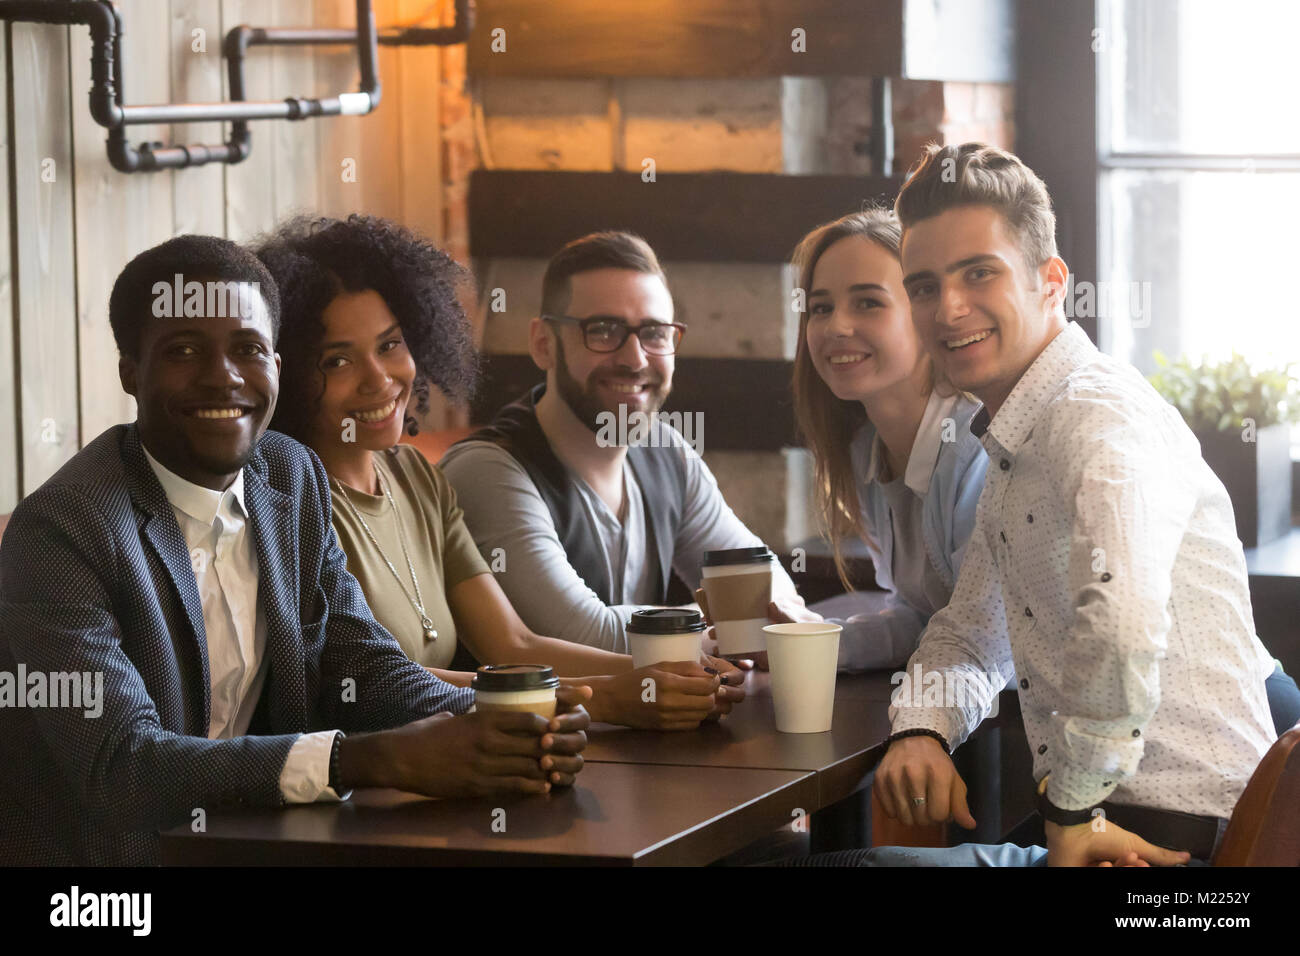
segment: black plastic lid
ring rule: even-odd
[[[705,551],[702,566],[706,567],[753,563],[767,563],[776,557],[767,547],[750,547],[733,549]]]
[[[698,632],[705,630],[707,626],[699,612],[687,609],[675,608],[657,608],[634,612],[626,627],[629,632],[648,634],[668,634]]]
[[[503,692],[526,691],[556,688],[560,685],[550,666],[531,664],[509,664],[507,665],[483,665],[478,668],[472,686],[476,691]]]

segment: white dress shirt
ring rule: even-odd
[[[258,599],[258,564],[245,505],[242,470],[224,492],[193,484],[163,467],[146,449],[145,455],[169,501],[186,542],[200,595],[209,664],[210,696],[209,739],[228,739],[246,734],[263,689],[269,664],[265,653],[267,626]],[[330,755],[336,731],[301,734],[290,750],[279,780],[282,795],[288,804],[340,799],[328,784]]]
[[[1046,797],[1062,809],[1084,809],[1104,800],[1227,818],[1274,735],[1263,683],[1275,665],[1254,632],[1244,557],[1225,488],[1201,458],[1199,444],[1179,415],[1133,368],[1099,352],[1073,322],[1042,351],[989,424],[985,410],[971,424],[991,457],[974,529],[950,604],[932,617],[908,668],[949,676],[1015,672],[1036,780],[1051,772]],[[987,714],[993,691],[926,702],[915,692],[890,710],[894,731],[922,727],[939,731],[955,748]],[[970,681],[961,690],[991,686]]]

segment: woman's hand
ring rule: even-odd
[[[768,618],[774,623],[814,623],[824,621],[823,617],[807,608],[800,596],[781,596],[773,599],[768,606]],[[759,670],[767,671],[769,667],[766,651],[755,655],[754,664]]]
[[[743,687],[722,685],[721,676],[729,673],[715,663],[710,666],[721,673],[709,673],[703,664],[696,662],[663,662],[620,674],[580,679],[596,691],[590,706],[595,720],[644,729],[667,730],[688,730],[696,728],[705,719],[729,711],[732,704],[744,697]],[[729,677],[728,684],[740,683],[735,676]]]
[[[768,606],[768,617],[774,623],[816,623],[821,622],[825,619],[819,614],[809,609],[800,597],[780,596],[772,600]]]
[[[723,658],[707,656],[708,666],[717,671],[723,683],[715,695],[715,707],[706,719],[714,722],[731,711],[733,706],[743,700],[746,694],[744,687],[745,676],[744,671],[752,668],[754,662],[746,660],[733,662]]]
[[[698,588],[695,592],[698,606],[705,621],[710,624],[704,635],[704,647],[706,655],[711,654],[716,656],[718,650],[716,632],[709,615],[707,598],[703,588]],[[738,668],[745,671],[752,670],[756,664],[753,660],[747,658],[730,661]],[[766,662],[764,657],[763,669],[766,669]]]
[[[823,617],[807,608],[801,597],[797,595],[780,595],[769,602],[767,611],[769,619],[774,623],[814,623],[824,621]],[[758,669],[764,671],[768,670],[767,652],[761,652],[750,658],[738,659],[733,662],[737,668],[743,670]],[[705,620],[711,623],[708,612],[707,598],[703,589],[696,589],[695,595]],[[714,630],[711,625],[706,634],[706,639],[717,642]],[[712,648],[716,652],[716,642]]]

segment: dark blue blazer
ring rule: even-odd
[[[259,568],[258,598],[267,624],[268,677],[250,735],[226,740],[207,740],[210,695],[207,646],[200,599],[187,546],[164,491],[146,461],[135,425],[118,425],[101,434],[16,508],[0,548],[0,672],[96,672],[103,673],[102,715],[87,718],[84,707],[0,707],[0,864],[157,864],[159,829],[191,821],[193,811],[227,805],[281,807],[279,776],[297,734],[328,729],[371,731],[394,727],[441,711],[464,712],[472,704],[472,691],[451,687],[415,664],[374,618],[332,532],[328,478],[318,458],[298,441],[267,431],[244,470],[245,495]]]

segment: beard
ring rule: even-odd
[[[555,341],[557,353],[556,380],[559,395],[577,418],[595,434],[600,434],[602,427],[601,416],[606,414],[618,417],[621,402],[609,408],[598,396],[594,372],[585,386],[574,378],[568,368],[563,345],[557,336]],[[647,402],[644,412],[647,416],[654,416],[666,400],[669,390],[651,379]],[[629,383],[643,381],[644,375],[630,372],[622,375],[614,374],[610,378],[621,378]]]

